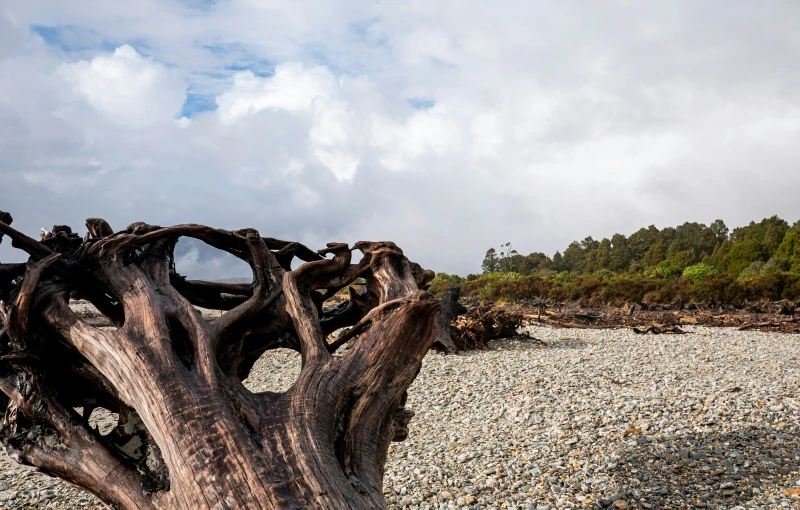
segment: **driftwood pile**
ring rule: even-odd
[[[473,308],[468,314],[456,318],[453,327],[458,333],[457,344],[461,350],[476,349],[486,349],[490,340],[503,339],[524,339],[542,347],[547,346],[544,342],[519,329],[527,323],[523,315],[515,310],[492,306]]]
[[[719,327],[735,327],[741,330],[753,330],[790,333],[800,333],[800,308],[798,304],[784,300],[776,302],[743,302],[733,306],[722,306],[712,303],[697,303],[685,304],[680,300],[670,304],[648,305],[640,303],[629,303],[621,307],[608,305],[582,306],[578,303],[561,303],[550,300],[540,299],[513,304],[511,308],[520,312],[527,321],[564,328],[604,329],[611,328],[627,328],[641,334],[684,333],[680,326],[697,325]]]
[[[490,341],[497,339],[525,339],[543,347],[547,344],[518,330],[527,323],[522,313],[512,309],[492,305],[484,306],[474,304],[468,308],[459,303],[460,288],[454,287],[447,290],[442,300],[442,308],[437,314],[436,320],[437,334],[437,340],[433,347],[447,353],[456,353],[460,351],[487,349]]]

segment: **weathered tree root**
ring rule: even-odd
[[[535,338],[524,332],[520,332],[519,328],[525,324],[525,316],[521,313],[496,306],[482,307],[478,306],[467,313],[455,319],[454,326],[458,333],[455,343],[459,350],[481,349],[487,349],[490,341],[498,339],[510,338],[521,339],[533,342],[541,346],[546,346],[545,342]]]
[[[317,253],[297,243],[262,237],[254,230],[225,231],[200,225],[155,226],[137,222],[116,233],[103,219],[87,219],[88,235],[82,239],[65,226],[55,226],[37,242],[10,227],[11,216],[0,212],[0,231],[31,256],[27,264],[0,266],[0,341],[0,391],[10,399],[0,430],[0,441],[15,459],[83,487],[110,505],[128,509],[169,508],[313,508],[346,509],[384,508],[382,478],[389,442],[406,438],[411,412],[405,408],[406,391],[420,370],[423,357],[435,340],[434,316],[441,304],[422,289],[434,274],[409,261],[393,242],[333,244]],[[248,262],[254,272],[252,285],[229,285],[187,280],[175,272],[173,250],[179,237],[193,237]],[[250,393],[241,382],[264,351],[279,348],[296,349],[303,359],[297,382],[286,392]],[[87,323],[69,308],[70,294],[88,299],[104,315],[103,330]],[[88,426],[88,416],[98,407],[120,415],[119,425],[105,437]],[[323,303],[358,278],[366,279],[365,291],[333,311],[323,311]],[[350,347],[344,355],[332,355],[343,342],[327,343],[327,334],[347,325]],[[225,311],[215,322],[206,322],[193,305]],[[364,254],[360,264],[350,264],[354,248]],[[306,262],[292,271],[294,257]]]

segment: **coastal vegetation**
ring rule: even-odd
[[[462,276],[439,272],[431,283],[431,292],[440,296],[448,287],[461,286],[461,296],[475,296],[494,301],[544,298],[562,301],[581,301],[587,303],[623,304],[627,302],[645,303],[694,302],[729,304],[758,300],[800,300],[800,221],[790,225],[786,220],[773,216],[730,230],[721,219],[707,225],[695,222],[659,229],[652,225],[626,236],[621,234],[599,240],[587,237],[550,256],[540,252],[521,255],[509,243],[487,250],[481,265],[482,273]]]

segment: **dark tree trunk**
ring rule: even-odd
[[[442,308],[437,312],[435,321],[436,325],[436,340],[434,344],[435,348],[448,354],[457,354],[459,350],[454,341],[455,332],[451,324],[454,318],[467,312],[467,309],[459,303],[460,287],[451,287],[445,291],[442,301]]]
[[[383,508],[382,480],[389,443],[405,439],[412,413],[404,407],[407,392],[435,338],[434,315],[441,304],[421,288],[434,276],[408,260],[394,243],[330,244],[318,253],[296,243],[261,237],[255,230],[224,231],[194,224],[164,228],[137,223],[116,234],[103,219],[87,219],[88,235],[83,240],[63,226],[55,227],[38,242],[15,231],[3,217],[0,231],[31,256],[21,279],[21,268],[1,269],[19,276],[0,280],[4,341],[0,349],[0,390],[11,399],[0,429],[0,439],[13,458],[87,489],[106,502],[124,508],[321,508],[340,509]],[[255,278],[250,286],[189,281],[174,272],[173,249],[179,236],[194,237],[249,262]],[[251,393],[241,384],[261,352],[282,347],[296,349],[302,356],[302,370],[295,384],[284,393]],[[90,300],[114,327],[101,329],[88,324],[68,306],[73,291]],[[350,308],[323,312],[323,303],[358,278],[366,278],[366,294],[351,293]],[[98,406],[120,414],[119,426],[104,437],[88,426],[88,416]],[[205,321],[193,305],[228,311],[212,323]],[[328,344],[326,336],[332,326],[352,326],[338,341]],[[360,264],[350,264],[353,248],[364,253]],[[343,356],[333,352],[346,341],[351,346]],[[294,256],[306,263],[291,271]]]

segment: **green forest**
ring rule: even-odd
[[[800,300],[800,221],[791,224],[776,216],[731,230],[719,219],[708,225],[690,222],[674,227],[659,229],[652,225],[628,235],[618,234],[598,241],[590,237],[575,242],[551,256],[538,252],[522,255],[509,243],[487,250],[481,266],[483,273],[460,276],[440,272],[431,284],[431,292],[440,296],[448,287],[461,286],[463,296],[477,296],[483,299],[504,300],[544,298],[562,301],[583,301],[589,303],[623,304],[629,302],[645,303],[692,302],[715,304],[734,304],[756,300]]]

